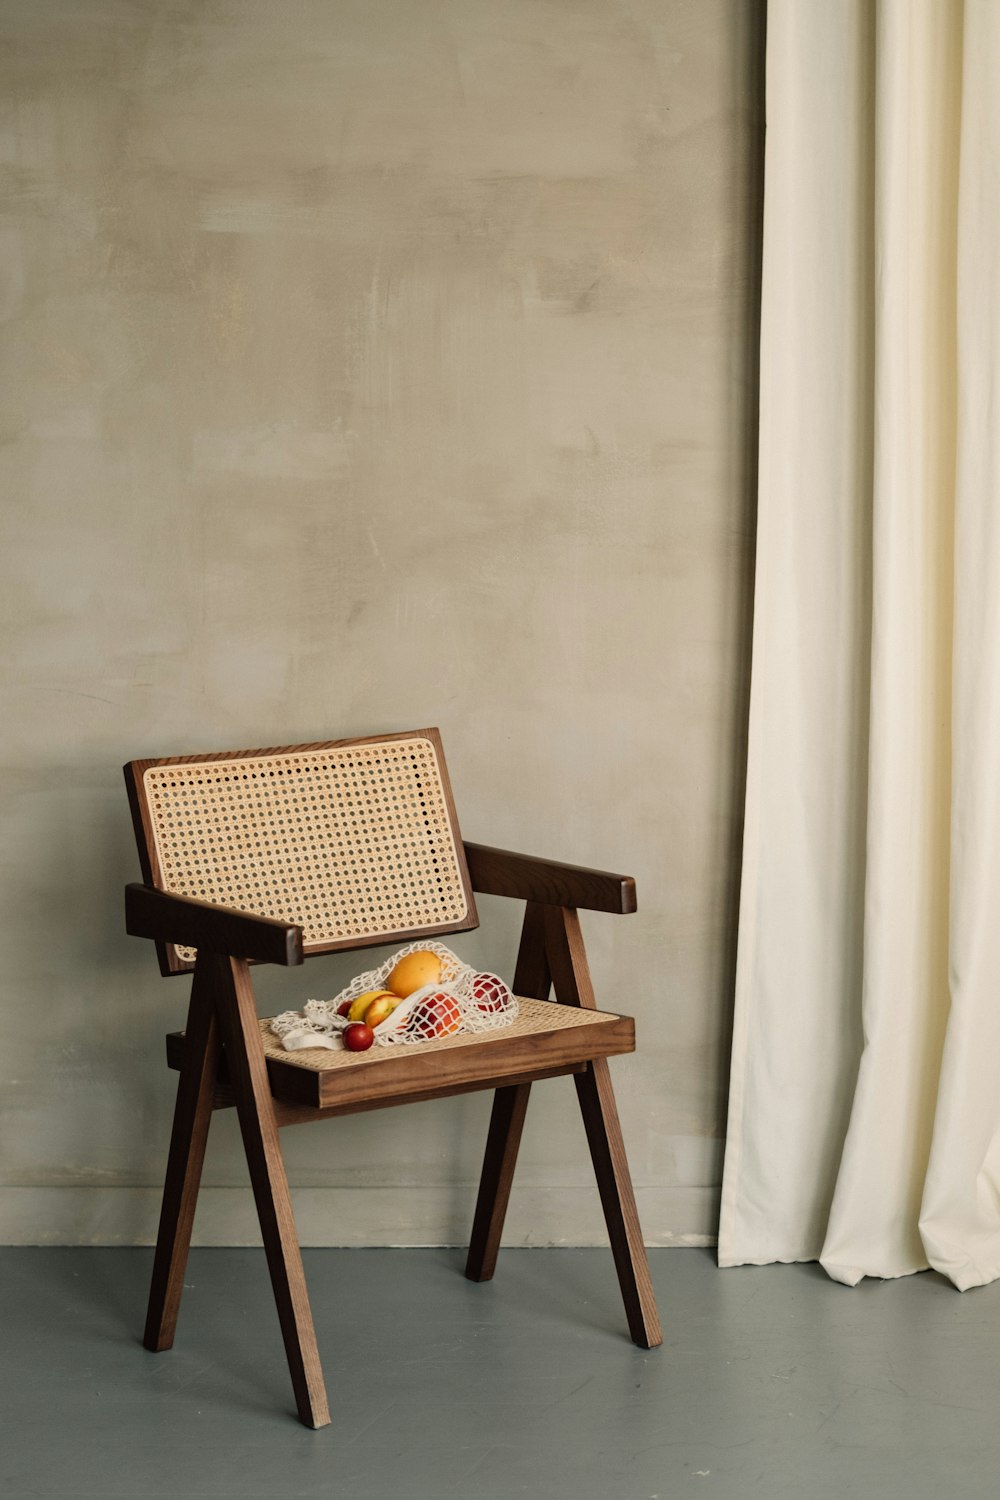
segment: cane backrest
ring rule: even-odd
[[[438,731],[430,729],[403,734],[268,749],[130,762],[125,771],[145,881],[156,888],[301,925],[306,955],[475,928],[478,920]],[[165,973],[188,971],[196,958],[193,950],[160,944],[161,967]]]

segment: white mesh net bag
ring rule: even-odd
[[[377,968],[356,976],[347,987],[329,1001],[308,1000],[302,1012],[288,1011],[272,1019],[271,1028],[288,1051],[316,1047],[335,1048],[342,1047],[341,1034],[351,1022],[368,1018],[363,1014],[375,1002],[381,1000],[384,1014],[372,1027],[375,1044],[387,1046],[412,1044],[465,1032],[488,1032],[509,1025],[518,1015],[518,1001],[506,984],[496,975],[471,968],[440,942],[416,942],[398,951]],[[403,998],[395,993],[388,981],[409,992]],[[355,1013],[345,1014],[353,1004]]]

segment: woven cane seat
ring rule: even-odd
[[[494,1084],[549,1070],[563,1074],[595,1057],[634,1051],[634,1023],[631,1017],[518,996],[518,1017],[501,1030],[487,1034],[463,1033],[424,1042],[410,1048],[375,1046],[363,1053],[315,1048],[286,1053],[266,1018],[258,1022],[271,1086],[275,1097],[289,1103],[350,1111],[375,1099],[398,1101],[428,1093],[428,1067],[436,1095],[483,1087],[486,1079]],[[176,1032],[167,1038],[168,1063],[178,1069],[183,1061],[184,1037]]]
[[[437,730],[429,730],[377,739],[132,763],[128,768],[134,808],[142,822],[149,865],[146,880],[162,890],[301,925],[307,953],[374,944],[391,937],[463,930],[478,925]],[[176,948],[169,967],[188,967],[194,960],[194,950]]]

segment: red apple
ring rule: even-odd
[[[472,982],[472,995],[478,1009],[487,1013],[499,1013],[507,1008],[509,993],[506,986],[494,975],[487,973],[477,973]]]
[[[337,1008],[336,1014],[342,1017],[346,1017],[351,1009],[352,1001],[349,999],[342,1002]]]
[[[356,1022],[347,1026],[342,1033],[345,1047],[350,1051],[359,1052],[371,1048],[374,1042],[374,1033],[370,1026],[362,1022]]]
[[[407,1020],[407,1029],[415,1032],[424,1039],[433,1039],[451,1034],[460,1027],[462,1019],[461,1009],[453,996],[439,991],[430,994],[416,1005]]]

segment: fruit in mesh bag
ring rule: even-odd
[[[398,961],[386,980],[387,989],[396,996],[405,999],[417,990],[429,985],[439,984],[441,980],[441,961],[437,954],[429,950],[417,950],[404,956]]]
[[[416,1004],[406,1020],[406,1033],[425,1039],[434,1039],[449,1035],[458,1030],[462,1021],[462,1013],[458,1001],[445,991],[437,991],[430,994]]]
[[[391,1014],[401,1002],[400,997],[391,993],[385,993],[379,995],[369,1003],[363,1015],[363,1020],[368,1026],[375,1028]]]
[[[386,997],[394,1004],[398,1002],[398,997],[388,990],[370,990],[363,993],[350,1002],[344,1002],[338,1009],[342,1014],[346,1014],[351,1022],[365,1021],[368,1025],[375,1024],[368,1020],[367,1011],[376,1001]]]
[[[499,1013],[505,1010],[510,1002],[510,992],[505,984],[495,975],[480,971],[474,977],[471,984],[471,995],[478,1009],[486,1013]]]

